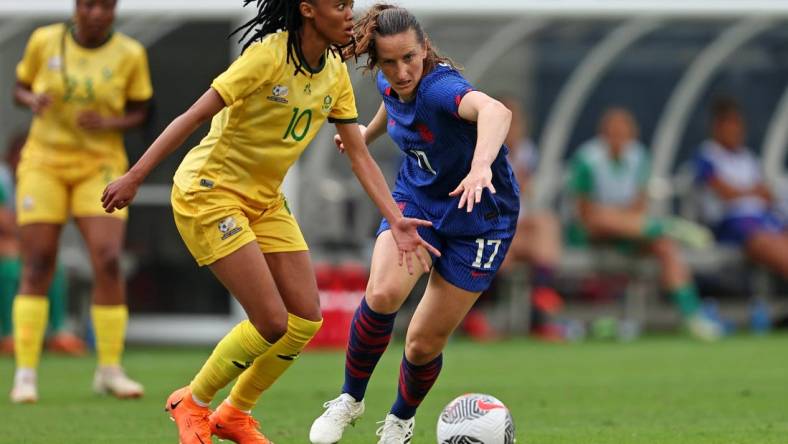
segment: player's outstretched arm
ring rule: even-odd
[[[458,114],[465,120],[477,122],[477,141],[469,173],[450,194],[450,196],[460,196],[458,208],[466,207],[468,213],[472,212],[475,203],[480,203],[483,189],[488,188],[492,194],[497,192],[492,184],[491,165],[497,156],[508,132],[511,121],[511,111],[498,101],[479,91],[472,91],[464,96],[459,106]]]
[[[105,189],[101,199],[103,207],[108,213],[126,207],[133,200],[139,186],[152,169],[176,149],[201,125],[226,106],[219,93],[210,88],[185,112],[171,122],[128,172],[108,185]]]
[[[392,233],[400,253],[400,266],[405,261],[409,273],[413,273],[411,253],[415,255],[423,267],[425,272],[429,272],[429,261],[420,255],[417,247],[421,246],[434,255],[440,256],[440,252],[419,236],[417,230],[418,226],[432,226],[431,222],[423,220],[404,217],[392,198],[388,186],[378,165],[370,155],[357,124],[353,124],[336,124],[337,130],[344,143],[351,165],[352,170],[367,193],[390,224]]]
[[[388,118],[384,103],[381,101],[380,107],[373,118],[367,126],[367,130],[365,134],[365,142],[368,146],[374,142],[379,137],[386,132]]]

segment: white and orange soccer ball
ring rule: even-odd
[[[499,400],[491,395],[481,394],[465,394],[456,398],[447,405],[440,414],[437,425],[437,438],[438,444],[515,444],[515,429],[511,415],[507,407]]]

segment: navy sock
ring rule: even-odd
[[[350,394],[357,402],[363,399],[370,377],[381,356],[385,351],[390,341],[395,319],[397,313],[387,314],[375,313],[366,303],[366,299],[362,298],[361,302],[354,315],[350,329],[350,335],[346,355],[345,380],[342,392]]]
[[[433,360],[423,365],[415,365],[409,362],[403,354],[399,380],[397,398],[390,412],[401,419],[409,419],[414,417],[417,409],[437,379],[442,367],[442,353]]]

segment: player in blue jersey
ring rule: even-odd
[[[405,9],[388,5],[375,5],[356,23],[354,56],[367,55],[366,69],[377,71],[377,86],[384,101],[364,132],[365,141],[370,144],[386,131],[406,156],[398,175],[393,195],[405,215],[430,220],[434,226],[419,231],[422,237],[442,253],[441,257],[430,257],[424,249],[418,253],[432,264],[428,285],[409,325],[400,371],[396,400],[377,433],[380,444],[409,443],[412,438],[416,410],[438,377],[442,364],[442,351],[449,337],[479,296],[489,285],[505,256],[515,231],[519,208],[518,186],[506,158],[507,148],[502,148],[511,120],[511,112],[499,102],[474,89],[452,65],[451,61],[436,52],[414,16]],[[386,220],[381,223],[373,254],[369,285],[352,321],[346,357],[345,380],[341,395],[325,404],[326,410],[311,426],[310,441],[316,444],[335,443],[341,439],[344,429],[363,414],[364,396],[370,376],[389,342],[396,314],[420,277],[402,267]],[[342,139],[336,137],[337,146],[343,150]]]

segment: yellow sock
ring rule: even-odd
[[[98,361],[99,366],[116,366],[120,365],[120,361],[124,348],[126,329],[128,318],[128,309],[126,305],[91,305],[91,312],[93,323]]]
[[[14,343],[17,368],[37,368],[40,360],[42,344],[48,320],[49,301],[46,296],[24,295],[19,294],[15,297],[12,308]]]
[[[271,344],[263,338],[249,321],[245,320],[236,325],[217,345],[212,353],[199,372],[191,382],[190,387],[193,395],[202,402],[210,403],[217,391],[225,386],[245,370],[250,367],[255,359],[271,348]]]
[[[233,406],[241,410],[252,410],[261,394],[273,384],[293,363],[304,348],[321,327],[323,321],[311,321],[289,314],[288,319],[288,327],[286,335],[278,341],[263,355],[256,359],[250,369],[242,373],[237,382],[232,389],[230,395],[230,401]]]

